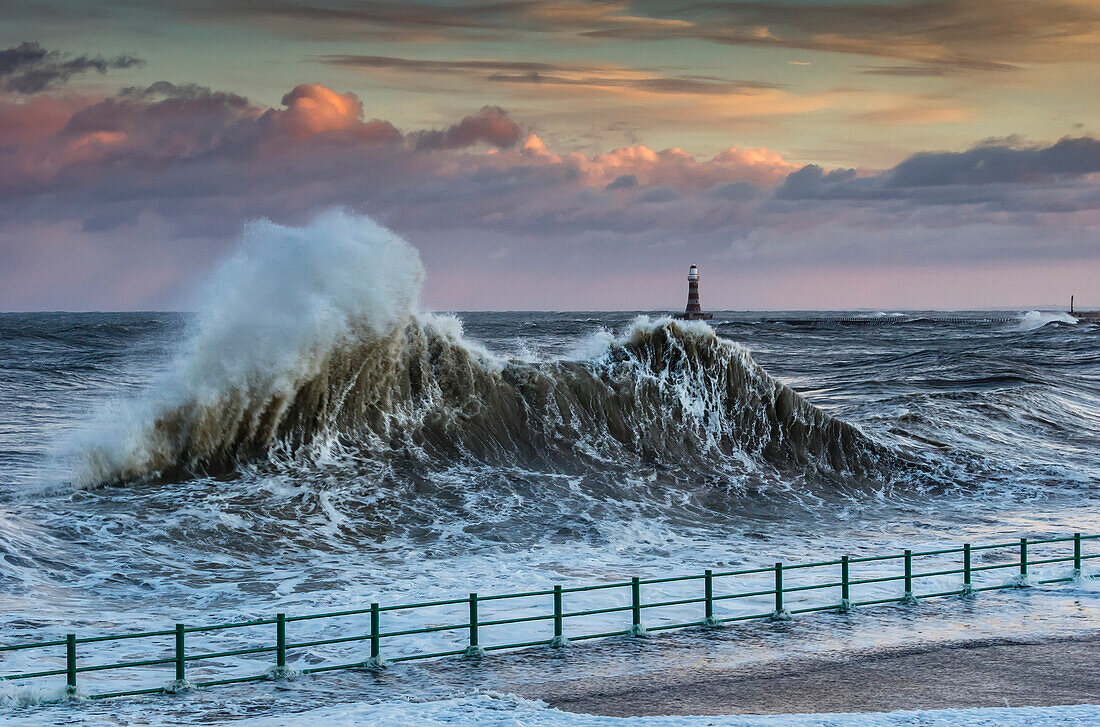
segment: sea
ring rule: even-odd
[[[423,271],[414,248],[366,219],[337,215],[303,228],[253,224],[236,252],[197,289],[192,312],[0,313],[0,645],[149,631],[383,606],[683,575],[956,547],[1100,532],[1100,326],[1044,311],[715,311],[712,321],[677,321],[662,311],[568,312],[438,312],[419,303]],[[1035,567],[1023,587],[903,604],[898,580],[860,585],[852,599],[900,602],[708,629],[659,630],[660,625],[700,619],[695,603],[646,611],[649,636],[606,639],[304,675],[297,671],[367,659],[365,641],[291,649],[285,678],[98,701],[87,695],[171,685],[172,664],[81,672],[76,697],[65,695],[63,676],[0,682],[0,724],[612,724],[551,709],[527,698],[532,686],[561,680],[769,662],[836,652],[970,639],[1037,638],[1092,632],[1100,615],[1099,561],[1087,561],[1081,579],[1065,561]],[[170,658],[172,636],[79,645],[81,665]],[[269,650],[188,663],[191,682],[268,674],[275,656]],[[274,641],[273,625],[192,634],[194,654],[242,650]],[[461,649],[468,635],[461,628],[385,639],[384,657]],[[288,623],[291,643],[366,633],[365,615]],[[64,668],[63,646],[0,653],[0,676]],[[384,631],[464,623],[465,603],[424,611],[386,611]],[[550,622],[537,620],[482,628],[482,646],[549,639]],[[566,611],[599,611],[629,603],[629,588],[569,593]],[[565,635],[625,630],[629,610],[568,618]],[[487,602],[483,621],[545,614],[551,601]],[[698,580],[647,585],[646,602],[697,598]],[[826,588],[788,594],[790,610],[838,602],[838,593]],[[770,595],[718,604],[719,618],[768,610]],[[853,579],[896,575],[900,560],[861,564]],[[925,593],[959,588],[957,574],[918,580]],[[975,586],[1011,584],[1012,568],[976,574]],[[766,573],[716,588],[752,590],[772,587]],[[1014,550],[975,554],[975,565],[1013,558]],[[1033,551],[1034,558],[1066,556],[1069,542]],[[991,714],[988,724],[1030,723],[1021,715]],[[940,724],[927,715],[878,724]],[[951,553],[921,568],[958,568]]]

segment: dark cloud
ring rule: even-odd
[[[660,186],[643,192],[638,198],[639,203],[661,203],[672,202],[681,198],[681,193],[673,187],[667,186]]]
[[[330,0],[323,2],[267,2],[263,0],[169,0],[184,17],[206,23],[242,22],[252,26],[262,24],[281,34],[321,40],[346,39],[409,42],[433,42],[443,40],[507,38],[507,28],[523,14],[524,5],[530,5],[529,0],[474,2],[443,5],[431,2],[392,2],[373,0]]]
[[[1089,180],[1089,176],[1100,172],[1100,140],[1091,137],[1063,138],[1052,145],[1022,145],[1013,141],[989,142],[963,152],[926,152],[913,155],[892,168],[875,175],[859,176],[852,169],[825,170],[816,165],[808,165],[788,176],[775,192],[776,199],[796,201],[819,201],[965,207],[976,205],[989,210],[1009,210],[1023,215],[1045,212],[1082,212],[1094,208],[1100,188]]]
[[[127,55],[120,55],[110,59],[99,56],[82,55],[77,57],[58,51],[48,51],[36,42],[26,42],[0,51],[0,90],[26,95],[35,94],[66,82],[73,76],[93,71],[104,74],[110,69],[120,69],[142,64],[143,60]]]
[[[424,73],[438,75],[477,73],[554,73],[566,68],[588,67],[568,64],[556,64],[537,62],[490,60],[465,60],[443,61],[415,59],[368,55],[329,55],[320,57],[321,62],[331,65],[364,69],[396,70],[414,73]]]
[[[273,3],[262,0],[233,0],[213,4],[226,14],[276,17],[306,22],[315,21],[328,23],[372,25],[411,28],[475,29],[492,27],[499,24],[501,19],[514,15],[527,3],[502,1],[470,2],[459,5],[440,5],[436,3],[412,2],[390,2],[371,0],[337,1],[309,3],[303,2],[287,2]]]
[[[556,63],[483,59],[445,61],[412,59],[367,55],[328,55],[319,59],[325,64],[370,71],[385,71],[436,76],[460,76],[473,80],[502,83],[584,87],[596,89],[620,88],[671,94],[724,95],[783,88],[781,84],[744,80],[734,80],[702,75],[685,75],[677,76],[655,75],[650,71],[609,64]]]
[[[776,192],[777,198],[794,200],[799,199],[822,198],[827,197],[830,191],[851,181],[856,178],[856,169],[839,169],[826,172],[821,166],[810,164],[789,175]]]
[[[728,200],[746,200],[760,197],[764,193],[759,187],[755,186],[748,182],[743,181],[720,186],[714,189],[711,194],[716,197]]]
[[[638,186],[638,178],[634,175],[625,174],[617,177],[604,188],[608,190],[623,189],[632,188]]]
[[[506,148],[514,146],[520,139],[522,132],[519,126],[508,116],[507,112],[498,107],[485,107],[476,115],[467,116],[458,123],[442,130],[421,132],[415,135],[415,144],[417,149],[423,150],[464,148],[478,143],[484,143],[495,147]]]
[[[964,67],[960,67],[949,63],[924,63],[911,65],[869,66],[864,67],[858,72],[863,75],[874,75],[908,77],[941,77],[965,71],[987,71],[994,72],[1017,71],[1019,67],[1003,63],[969,64]]]
[[[1077,176],[1100,172],[1100,140],[1089,137],[1065,138],[1050,146],[1034,146],[1022,147],[1001,143],[988,143],[960,153],[918,153],[894,168],[889,176],[890,185],[901,187],[936,186],[963,184],[1035,183],[1059,176]]]
[[[247,107],[249,103],[247,98],[237,94],[212,90],[208,87],[192,83],[186,84],[176,84],[165,81],[159,81],[145,87],[128,87],[120,90],[119,95],[123,97],[145,100],[154,99],[174,99],[199,102],[207,102],[211,101],[241,108]]]
[[[512,83],[586,87],[594,89],[618,88],[639,90],[657,93],[693,95],[722,95],[750,93],[754,91],[783,88],[781,84],[752,81],[732,80],[703,76],[657,77],[617,77],[609,75],[591,75],[576,77],[531,72],[516,74],[497,73],[486,77],[491,81]]]

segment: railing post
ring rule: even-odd
[[[641,618],[640,577],[634,576],[631,581],[632,607],[632,625],[629,633],[634,636],[640,636],[645,633],[642,625]]]
[[[284,670],[286,666],[286,622],[284,613],[277,613],[276,618],[276,667],[280,670]]]
[[[1020,552],[1019,571],[1017,586],[1023,588],[1029,586],[1028,565],[1027,538],[1025,537],[1020,539],[1019,552]]]
[[[182,624],[175,624],[175,679],[177,683],[181,683],[185,681],[185,626]]]
[[[774,568],[775,590],[775,611],[772,616],[774,619],[784,620],[790,616],[784,607],[783,596],[783,566],[782,562],[776,562]]]
[[[916,602],[913,592],[912,577],[912,551],[907,548],[904,552],[904,588],[903,603],[911,604]]]
[[[848,555],[843,555],[841,561],[841,600],[839,608],[842,613],[851,610],[850,593],[850,559]]]
[[[466,651],[466,656],[480,656],[484,654],[484,650],[479,646],[478,623],[478,597],[476,593],[470,593],[469,598],[469,644]]]
[[[963,544],[963,595],[971,595],[973,591],[972,584],[972,556],[970,543]]]
[[[550,645],[554,646],[560,646],[564,644],[563,625],[563,594],[561,585],[555,585],[553,591],[554,620],[553,618],[554,635]]]
[[[77,685],[76,656],[76,638],[75,634],[66,634],[66,678],[67,692],[70,694],[75,693]]]
[[[1080,576],[1082,572],[1082,562],[1081,533],[1074,533],[1074,567],[1075,575]]]
[[[369,636],[370,646],[370,658],[362,665],[369,669],[382,669],[389,665],[381,655],[380,650],[380,640],[381,636],[380,627],[380,608],[378,603],[372,603],[370,607],[370,632]],[[466,654],[471,654],[469,647]]]
[[[380,657],[380,608],[378,603],[372,603],[370,611],[370,656],[373,661],[377,663]]]
[[[714,619],[713,610],[713,576],[711,568],[704,571],[704,625],[709,626],[716,626],[718,622]]]
[[[469,645],[472,647],[479,647],[478,619],[478,599],[476,593],[471,593],[469,597]]]

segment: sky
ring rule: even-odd
[[[420,251],[426,271],[424,305],[441,310],[670,310],[684,307],[686,267],[700,265],[704,308],[763,310],[1033,308],[1067,304],[1072,292],[1083,307],[1100,307],[1100,0],[471,0],[467,1],[237,0],[0,0],[0,310],[157,310],[186,308],[189,293],[236,245],[245,221],[261,218],[298,225],[331,206],[369,215],[405,237]]]

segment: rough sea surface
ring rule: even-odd
[[[157,629],[417,601],[664,576],[959,545],[1100,531],[1100,327],[1053,314],[1019,311],[936,314],[924,312],[718,312],[710,322],[677,323],[652,312],[431,314],[418,308],[419,261],[386,231],[347,232],[338,218],[322,230],[252,229],[252,242],[211,281],[198,313],[0,314],[0,644]],[[292,714],[323,723],[399,723],[400,713],[430,724],[477,720],[487,723],[616,724],[554,714],[530,703],[468,696],[522,678],[564,678],[597,663],[604,674],[659,667],[662,659],[767,660],[790,654],[979,636],[1067,634],[1095,628],[1100,593],[1088,580],[1061,585],[867,611],[860,621],[807,614],[784,626],[756,623],[729,639],[685,633],[650,638],[646,664],[614,645],[576,644],[555,661],[545,648],[453,666],[395,665],[381,677],[357,670],[169,696],[47,706],[33,704],[60,695],[61,677],[0,685],[5,718],[21,723],[151,723],[290,724]],[[171,665],[81,674],[84,693],[156,687],[171,681]],[[83,663],[162,658],[170,654],[170,639],[81,646]],[[189,665],[193,680],[262,674],[274,657],[264,652]],[[300,669],[363,659],[364,643],[292,650],[289,666]],[[394,638],[383,647],[390,656],[463,647],[460,630]],[[196,651],[241,648],[273,640],[271,626],[192,637]],[[367,621],[360,618],[292,623],[291,642],[364,632]],[[2,674],[60,668],[64,649],[0,653]],[[1096,716],[1074,708],[1031,716],[975,713],[973,723],[1058,724]],[[482,645],[549,638],[549,622],[539,621],[483,629]],[[384,627],[393,630],[463,622],[463,605],[430,614],[396,612]],[[625,629],[630,612],[570,619],[574,633]],[[597,609],[629,602],[621,590],[576,595],[566,610]],[[647,611],[649,626],[700,618],[691,605]],[[646,601],[694,597],[698,582],[650,587]],[[790,595],[788,607],[835,603],[839,595],[823,589]],[[544,614],[549,602],[513,610],[485,604],[482,619]],[[725,603],[719,616],[767,610],[767,597]],[[861,586],[858,600],[899,596],[900,583]],[[896,716],[875,724],[939,724],[946,716]],[[957,576],[922,580],[928,591],[957,589]],[[1036,569],[1035,578],[1068,576],[1067,563]],[[738,584],[739,591],[770,588],[767,575]],[[1004,583],[1011,571],[989,571],[977,585]],[[893,560],[860,572],[871,577],[899,567]],[[338,245],[294,246],[299,239],[337,239]],[[713,718],[705,724],[770,724],[774,722]],[[1066,555],[1063,545],[1032,556]]]

